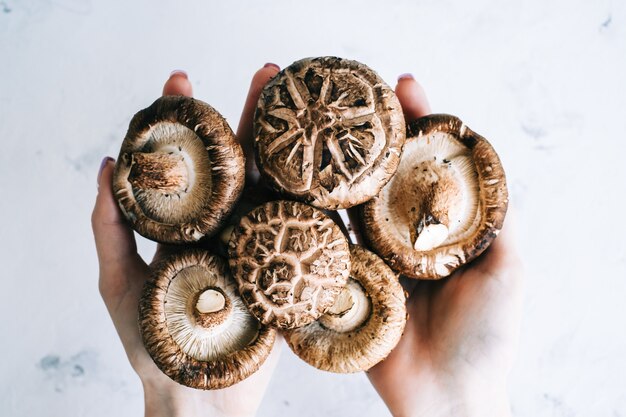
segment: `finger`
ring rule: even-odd
[[[264,67],[258,70],[253,77],[239,123],[236,135],[241,143],[246,159],[246,172],[249,178],[255,181],[258,179],[258,171],[255,164],[253,154],[254,154],[253,135],[253,118],[260,95],[264,87],[270,79],[274,77],[281,69],[276,64],[266,63]]]
[[[176,95],[181,95],[191,97],[193,94],[192,87],[188,77],[187,73],[181,70],[176,70],[171,73],[169,78],[166,82],[163,88],[163,96]]]
[[[113,195],[112,186],[112,178],[114,167],[114,160],[108,157],[103,160],[98,178],[98,193],[92,215],[92,225],[100,267],[101,291],[110,288],[121,288],[115,283],[102,283],[103,278],[122,276],[121,272],[127,269],[136,262],[138,258],[136,244],[132,230],[125,221]]]
[[[498,235],[489,247],[481,257],[477,259],[478,266],[483,269],[488,268],[490,273],[503,269],[508,269],[512,267],[518,269],[522,269],[522,263],[517,249],[516,230],[516,219],[515,210],[509,207],[503,226]]]
[[[414,78],[411,74],[404,74],[399,77],[395,92],[402,106],[406,121],[408,122],[431,113],[430,106],[423,88]]]

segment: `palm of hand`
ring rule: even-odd
[[[434,404],[444,392],[448,395],[456,393],[446,401],[466,401],[468,396],[486,392],[493,393],[504,387],[507,374],[511,368],[517,345],[521,305],[521,265],[509,236],[510,230],[505,230],[481,258],[459,270],[449,277],[440,281],[414,281],[407,283],[412,286],[407,305],[409,317],[403,337],[387,359],[370,370],[369,378],[395,415],[403,415],[407,399],[413,399],[422,407],[442,407]],[[432,398],[431,405],[422,396]],[[404,405],[394,410],[394,404]],[[475,401],[484,401],[481,396]]]

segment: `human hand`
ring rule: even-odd
[[[144,388],[145,416],[203,415],[221,417],[242,417],[255,415],[277,362],[281,343],[276,344],[270,356],[257,372],[247,379],[229,388],[211,391],[196,390],[178,384],[161,372],[154,363],[144,347],[138,328],[138,305],[144,284],[150,278],[150,268],[138,254],[133,232],[126,222],[114,198],[111,185],[114,166],[113,158],[104,159],[98,178],[98,193],[92,216],[92,224],[99,261],[99,289],[128,357],[130,363],[141,379]],[[266,65],[254,75],[236,135],[242,144],[247,160],[253,162],[252,147],[252,120],[256,104],[263,86],[279,71],[274,65]],[[163,87],[163,95],[192,95],[192,86],[183,72],[174,72]],[[167,245],[158,245],[155,260],[173,250]],[[253,164],[247,164],[247,177],[252,179],[256,177]]]
[[[506,416],[511,414],[506,387],[506,378],[511,369],[517,346],[521,312],[523,271],[513,240],[510,221],[506,221],[504,229],[482,256],[458,270],[449,277],[438,281],[421,281],[404,278],[402,282],[409,295],[407,303],[408,320],[400,342],[387,358],[367,372],[370,380],[395,417],[418,416],[440,417],[447,416],[463,417],[468,416]],[[423,90],[411,76],[400,77],[396,90],[404,111],[407,122],[430,113],[429,105]],[[350,211],[353,229],[358,229],[354,211]]]

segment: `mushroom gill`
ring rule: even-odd
[[[352,264],[349,282],[330,309],[316,321],[302,327],[284,332],[285,339],[292,350],[303,360],[318,369],[340,373],[359,372],[370,368],[386,358],[399,341],[406,322],[406,309],[404,292],[395,274],[379,257],[362,247],[355,245],[350,245]]]
[[[364,234],[372,249],[384,259],[395,271],[410,277],[422,279],[438,279],[449,275],[460,266],[472,260],[485,250],[501,229],[508,203],[508,194],[505,175],[498,156],[487,140],[471,130],[456,117],[447,115],[431,115],[412,121],[407,128],[407,136],[402,157],[396,174],[377,196],[363,206]]]
[[[325,327],[340,332],[349,332],[354,330],[366,322],[371,313],[371,301],[369,296],[359,281],[350,277],[346,285],[340,293],[332,306],[319,319],[320,323]]]
[[[236,351],[246,346],[256,338],[259,328],[259,323],[248,311],[236,292],[236,286],[232,278],[219,275],[203,266],[191,266],[180,271],[172,279],[165,297],[164,307],[168,330],[172,338],[186,354],[198,360],[208,361]]]
[[[394,233],[417,251],[428,251],[445,244],[463,239],[464,235],[473,233],[477,225],[479,187],[476,169],[471,160],[471,151],[458,143],[446,133],[436,132],[426,141],[411,141],[406,143],[399,169],[390,186],[382,191],[382,199],[388,202],[383,209],[383,213],[391,224],[390,232]]]
[[[187,222],[198,216],[210,201],[212,183],[211,178],[211,162],[202,141],[192,130],[178,123],[160,122],[150,128],[146,133],[145,143],[141,150],[131,154],[131,165],[128,179],[131,184],[136,200],[147,216],[157,221],[168,224]]]
[[[199,389],[222,389],[245,379],[257,370],[269,355],[275,339],[275,331],[263,326],[249,313],[237,292],[236,285],[230,274],[225,260],[204,250],[196,249],[186,249],[159,261],[153,267],[153,278],[146,283],[140,303],[139,320],[141,334],[146,348],[156,364],[166,375],[181,384]]]
[[[133,228],[144,237],[163,243],[190,243],[215,234],[231,212],[243,189],[245,162],[242,149],[225,119],[208,104],[192,98],[180,96],[168,96],[157,99],[151,106],[138,112],[132,119],[117,160],[113,178],[113,190],[121,210]]]

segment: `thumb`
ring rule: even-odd
[[[253,124],[254,114],[262,91],[266,84],[279,72],[280,68],[275,64],[267,63],[255,73],[252,80],[239,123],[236,135],[242,146],[246,159],[246,184],[256,184],[259,179],[259,173],[255,163],[254,152]]]
[[[91,220],[99,262],[101,275],[113,273],[115,275],[135,262],[138,258],[136,244],[132,230],[126,223],[113,195],[112,186],[112,177],[114,169],[114,158],[106,157],[102,162],[98,178],[98,193]]]

